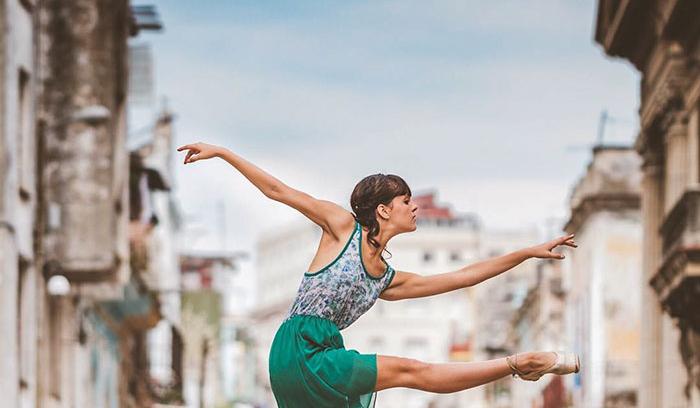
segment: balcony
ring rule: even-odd
[[[663,261],[657,273],[649,282],[657,293],[665,310],[673,317],[681,319],[690,324],[696,331],[700,331],[700,315],[694,311],[700,310],[700,190],[690,190],[686,192],[668,214],[660,229],[662,239]]]

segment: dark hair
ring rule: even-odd
[[[369,243],[377,249],[380,244],[374,239],[379,233],[380,227],[376,217],[376,209],[379,204],[389,205],[393,199],[398,196],[405,195],[411,196],[412,195],[409,185],[400,177],[392,174],[386,175],[381,173],[368,176],[361,180],[355,187],[351,196],[350,202],[353,215],[358,223],[363,226],[368,228],[367,238]]]

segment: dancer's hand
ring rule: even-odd
[[[179,151],[188,150],[183,164],[192,163],[199,160],[208,159],[214,157],[218,157],[223,150],[223,148],[219,146],[198,142],[199,143],[190,144],[182,146],[177,149]]]
[[[537,246],[529,248],[530,255],[533,257],[545,259],[563,259],[566,257],[562,254],[553,252],[556,247],[565,245],[573,248],[577,248],[577,244],[573,241],[574,233],[569,235],[560,237]]]

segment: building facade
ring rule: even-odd
[[[0,1],[0,134],[0,330],[8,335],[0,336],[0,352],[7,357],[0,362],[0,372],[4,373],[0,381],[0,393],[10,406],[31,407],[36,406],[39,383],[37,362],[40,315],[39,304],[33,300],[44,296],[45,280],[36,262],[34,231],[38,201],[35,185],[37,178],[34,132],[37,114],[35,95],[38,84],[38,67],[35,47],[37,43],[35,12],[20,1]]]
[[[130,191],[130,160],[126,145],[127,41],[143,27],[127,1],[80,0],[72,2],[52,0],[0,0],[0,163],[0,326],[4,335],[0,337],[0,353],[6,357],[0,364],[0,389],[5,407],[144,407],[154,401],[149,379],[145,343],[145,332],[161,319],[157,300],[139,278],[138,257],[131,257],[131,249],[144,235],[133,235],[129,197],[140,191]]]
[[[521,351],[531,351],[514,347],[521,346],[511,342],[509,337],[512,330],[512,323],[515,315],[525,302],[529,288],[533,286],[537,277],[536,270],[538,263],[534,260],[529,260],[501,275],[477,285],[474,289],[478,312],[476,321],[475,350],[476,360],[482,360],[498,358]],[[536,244],[539,240],[538,231],[534,228],[506,230],[487,230],[481,234],[479,246],[480,259],[484,259],[502,255]],[[519,395],[512,378],[506,377],[483,386],[483,406],[493,408],[510,407],[519,404],[514,398]]]
[[[559,260],[539,260],[536,266],[536,280],[530,288],[517,311],[513,314],[508,342],[510,348],[513,352],[526,351],[569,350],[569,339],[567,335],[566,314],[566,292],[564,288],[564,266]],[[534,383],[511,379],[511,398],[513,407],[517,403],[523,406],[547,408],[559,408],[565,406],[571,400],[569,391],[572,387],[567,387],[563,378],[559,376],[548,376]]]
[[[635,147],[643,159],[642,214],[644,235],[642,293],[641,378],[639,400],[641,407],[675,407],[700,406],[700,308],[699,246],[700,239],[697,216],[699,206],[700,164],[699,144],[700,130],[700,64],[700,3],[693,0],[675,0],[667,1],[649,0],[633,2],[629,1],[599,0],[595,39],[609,56],[620,57],[632,64],[641,74],[639,116],[640,128]]]
[[[633,407],[637,405],[639,382],[641,307],[641,291],[638,283],[641,278],[641,243],[642,235],[640,209],[640,158],[631,147],[599,147],[594,148],[592,160],[583,176],[574,188],[570,199],[571,215],[565,227],[566,232],[575,234],[579,248],[569,252],[567,267],[567,299],[571,331],[572,349],[581,356],[582,371],[575,375],[572,388],[574,406],[585,407]]]
[[[254,375],[254,366],[240,367],[252,361],[252,348],[246,348],[245,326],[232,311],[237,307],[235,277],[239,272],[238,259],[242,257],[241,253],[219,252],[196,253],[188,252],[180,255],[180,268],[182,276],[182,299],[181,324],[185,349],[183,367],[184,389],[184,399],[188,407],[226,406],[235,402],[245,402],[250,398],[247,387]]]

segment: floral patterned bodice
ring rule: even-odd
[[[335,323],[340,330],[346,328],[372,307],[383,290],[388,287],[395,273],[392,267],[387,264],[384,274],[380,277],[373,277],[367,271],[362,261],[361,250],[362,231],[359,223],[356,223],[355,228],[344,248],[335,260],[319,271],[312,273],[305,273],[297,293],[296,298],[286,319],[296,315],[310,315],[328,319]]]

